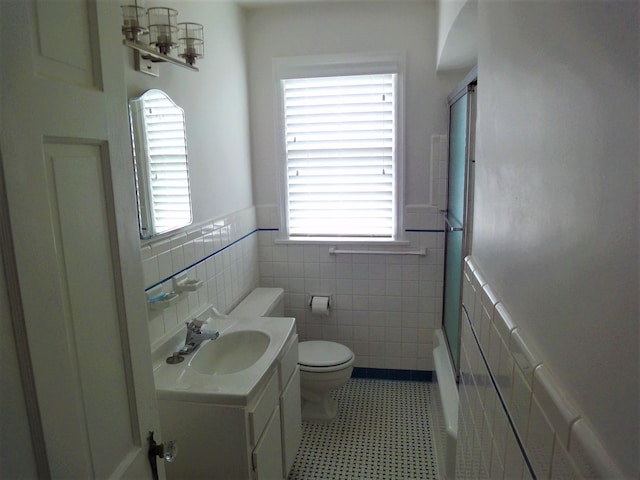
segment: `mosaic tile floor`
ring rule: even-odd
[[[433,440],[433,419],[430,410],[433,383],[352,378],[346,385],[334,392],[334,397],[339,401],[339,417],[330,425],[303,423],[302,441],[288,480],[354,480],[399,479],[403,480],[438,479],[438,468]]]

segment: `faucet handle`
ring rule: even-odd
[[[192,321],[188,322],[185,322],[186,325],[188,330],[194,332],[196,332],[200,330],[201,326],[196,323]]]
[[[199,332],[204,324],[209,322],[203,321],[196,318],[194,318],[189,322],[185,322],[187,326],[188,329],[195,332]]]

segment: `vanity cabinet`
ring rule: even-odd
[[[287,341],[281,353],[244,405],[216,403],[215,394],[208,398],[204,395],[196,401],[158,399],[162,437],[166,439],[175,439],[178,443],[178,454],[174,463],[165,463],[167,478],[180,480],[214,478],[229,480],[268,480],[285,479],[292,465],[301,437],[301,419],[297,336],[295,332]]]

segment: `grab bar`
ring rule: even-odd
[[[444,220],[448,226],[447,231],[451,232],[462,231],[464,230],[463,227],[454,227],[448,217],[448,211],[446,210],[441,210],[440,213],[441,213]]]
[[[418,255],[423,256],[427,255],[427,248],[423,247],[417,250],[394,251],[374,250],[347,250],[339,249],[335,247],[329,247],[329,254],[360,254],[383,255]]]

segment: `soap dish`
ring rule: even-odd
[[[150,309],[155,310],[162,310],[167,308],[172,305],[177,301],[179,294],[174,292],[166,293],[162,292],[162,288],[159,286],[146,292],[147,300],[147,304]]]
[[[192,292],[197,290],[205,283],[201,280],[197,279],[189,279],[187,273],[177,275],[172,278],[174,291],[179,292]]]

